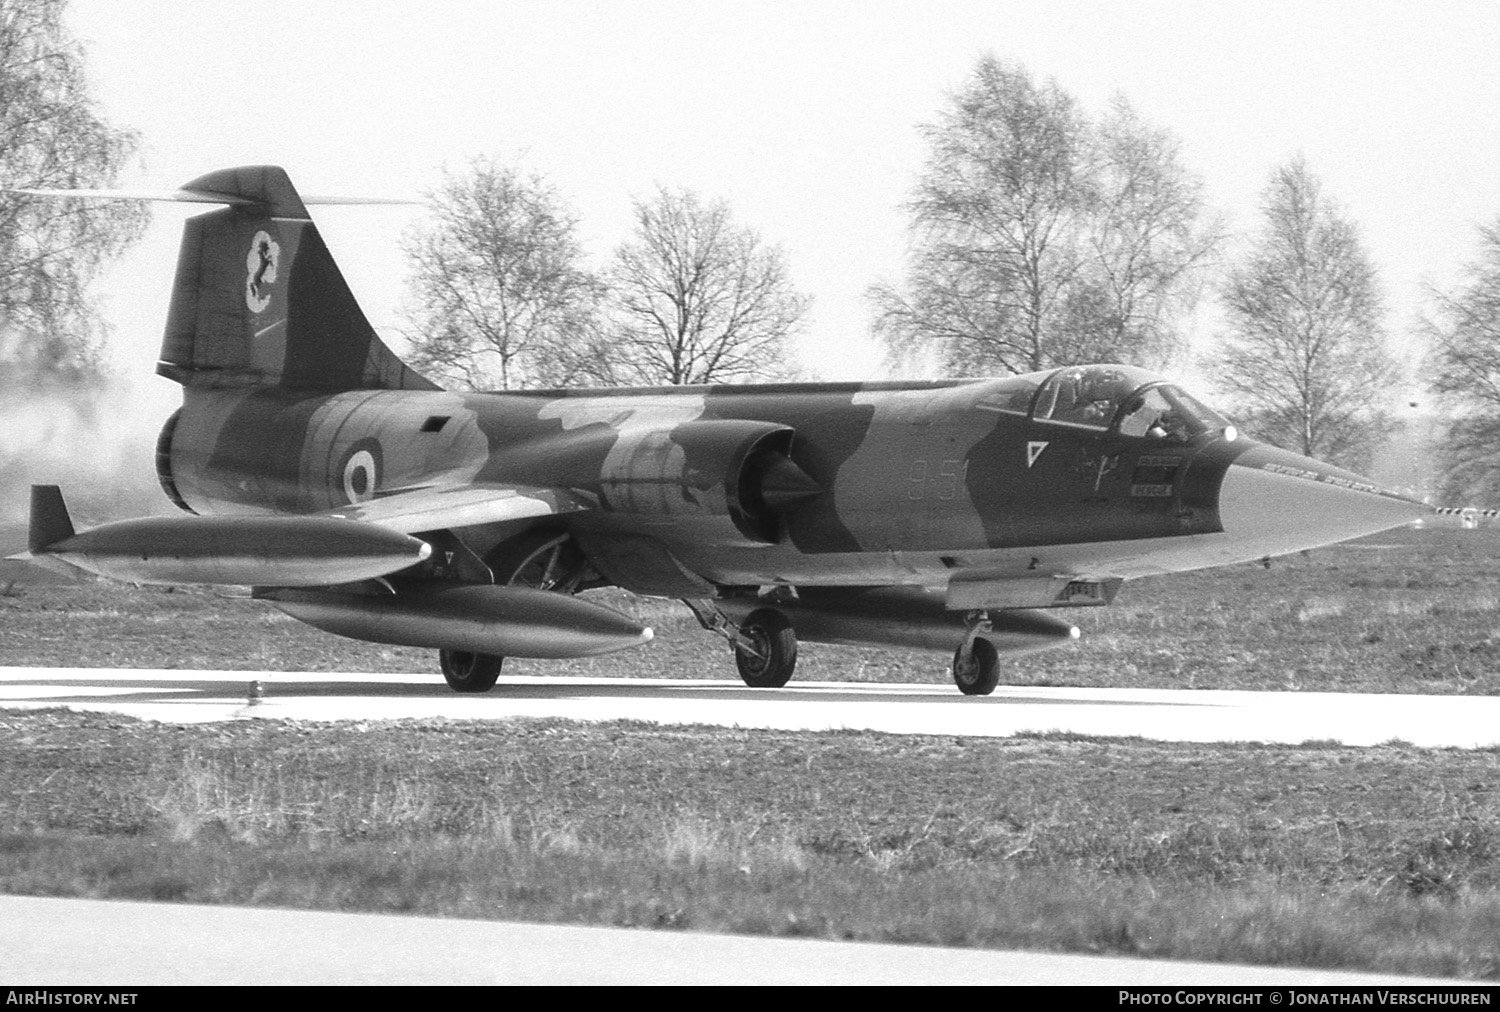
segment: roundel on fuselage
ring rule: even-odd
[[[379,485],[381,474],[381,448],[376,440],[367,438],[357,442],[345,453],[337,473],[341,478],[344,497],[350,505],[372,499]]]

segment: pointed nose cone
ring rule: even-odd
[[[1228,466],[1219,494],[1219,513],[1224,532],[1257,556],[1279,555],[1355,538],[1411,523],[1431,513],[1429,506],[1384,488],[1356,474],[1270,446],[1255,446]]]

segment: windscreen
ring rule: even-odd
[[[1121,435],[1159,439],[1168,442],[1185,442],[1204,432],[1233,430],[1227,420],[1179,388],[1163,383],[1145,388],[1132,395],[1124,404],[1120,412],[1119,429]]]

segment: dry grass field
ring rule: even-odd
[[[102,715],[47,711],[0,713],[0,892],[379,911],[969,946],[1009,947],[1359,969],[1484,979],[1500,978],[1500,752],[1305,746],[1187,745],[1045,736],[992,740],[852,733],[796,733],[549,721],[314,724],[258,720],[216,725],[159,725]]]
[[[961,945],[1033,948],[1500,978],[1500,751],[1153,743],[1050,735],[980,740],[844,732],[819,734],[542,721],[325,724],[265,721],[182,727],[62,711],[0,712],[0,892],[374,910]],[[1019,660],[1014,683],[1490,694],[1500,690],[1500,537],[1484,532],[1403,531],[1286,560],[1128,584],[1114,608],[1077,613],[1083,645]],[[0,663],[375,671],[432,669],[429,653],[352,643],[311,631],[256,603],[195,591],[0,584]],[[673,605],[623,600],[659,626],[659,640],[644,649],[580,663],[515,663],[513,671],[669,677],[733,676],[726,648]],[[800,678],[947,681],[944,659],[930,655],[808,646]]]

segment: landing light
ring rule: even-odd
[[[1238,436],[1237,428],[1233,425],[1226,425],[1223,430],[1223,437],[1225,441],[1232,442],[1236,440]]]

